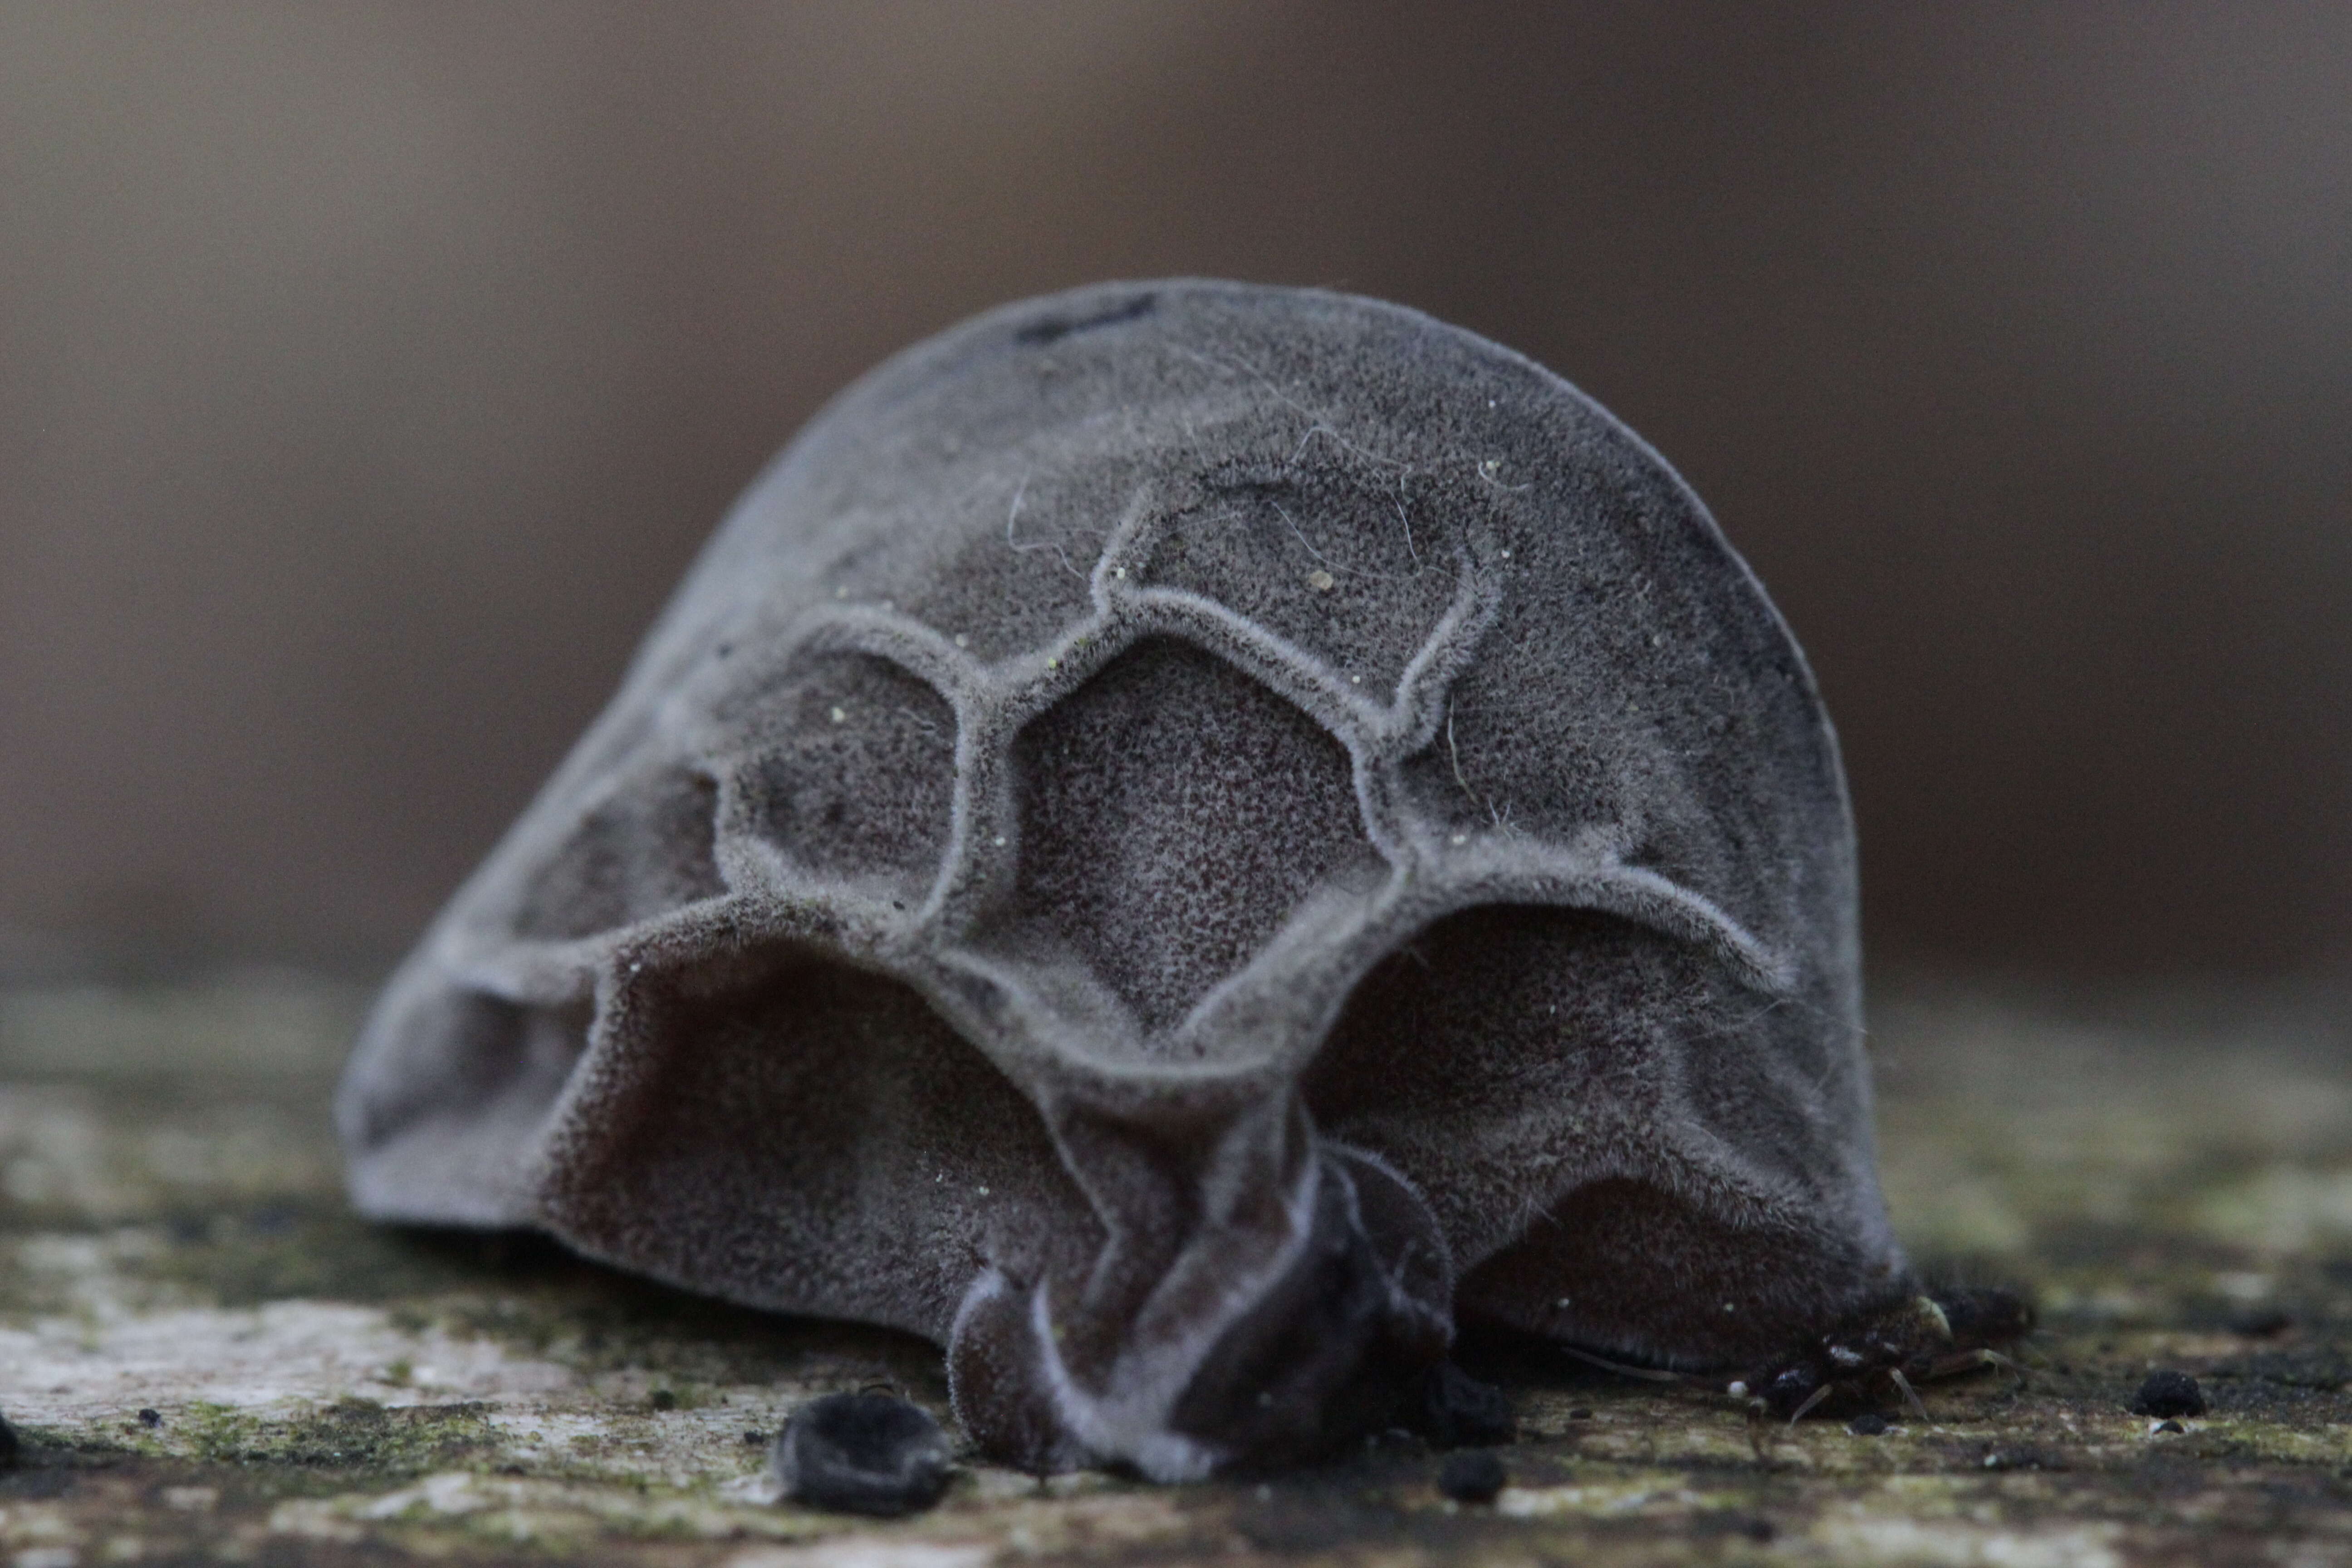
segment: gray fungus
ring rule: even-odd
[[[1654,453],[1568,384],[1516,353],[1405,309],[1329,292],[1173,280],[1097,287],[999,309],[898,355],[841,395],[761,476],[700,556],[601,718],[387,985],[351,1062],[338,1107],[358,1205],[385,1221],[543,1228],[590,1257],[752,1306],[894,1324],[945,1345],[956,1415],[982,1453],[1039,1470],[1118,1464],[1166,1480],[1307,1458],[1388,1421],[1474,1317],[1628,1360],[1696,1371],[1752,1364],[1909,1289],[1877,1191],[1860,1030],[1853,836],[1832,734],[1792,638],[1694,495]]]

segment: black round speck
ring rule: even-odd
[[[1890,1423],[1883,1415],[1874,1413],[1864,1413],[1853,1418],[1847,1425],[1847,1430],[1853,1435],[1863,1436],[1874,1436],[1884,1435],[1889,1428]]]
[[[742,1441],[747,1445],[764,1445],[770,1440],[770,1434],[758,1430],[747,1429],[742,1434]]]
[[[1493,1502],[1508,1479],[1502,1460],[1488,1449],[1466,1449],[1451,1454],[1441,1468],[1437,1482],[1439,1492],[1458,1502],[1479,1504]]]
[[[2197,1381],[2190,1374],[2173,1369],[2161,1369],[2149,1373],[2128,1407],[2135,1413],[2158,1417],[2196,1416],[2205,1413],[2209,1405]]]
[[[678,1399],[674,1391],[665,1388],[656,1388],[651,1394],[647,1402],[654,1411],[672,1411],[678,1406]]]
[[[151,1428],[160,1427],[163,1424],[163,1418],[159,1411],[151,1407],[143,1407],[137,1412],[137,1420],[144,1426]]]
[[[949,1480],[950,1453],[946,1436],[934,1419],[919,1406],[894,1396],[861,1393],[829,1394],[796,1409],[776,1439],[772,1465],[787,1498],[816,1508],[887,1517],[919,1511],[938,1502]]]
[[[2185,1434],[2186,1429],[2177,1419],[2165,1419],[2157,1425],[2155,1431],[2158,1433],[2176,1435]]]

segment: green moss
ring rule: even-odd
[[[179,1436],[182,1447],[199,1459],[218,1462],[236,1462],[262,1456],[259,1444],[264,1424],[259,1417],[232,1406],[197,1400],[187,1405],[179,1415]]]
[[[200,1461],[364,1472],[372,1479],[393,1481],[439,1469],[457,1468],[494,1453],[499,1438],[484,1404],[388,1407],[370,1399],[347,1398],[290,1420],[273,1420],[223,1405],[201,1403],[189,1405],[180,1416],[182,1446]]]

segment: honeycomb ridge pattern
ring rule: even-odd
[[[937,630],[897,611],[856,604],[821,606],[807,617],[803,649],[859,653],[890,661],[937,690],[957,718],[955,786],[947,858],[924,901],[913,910],[807,874],[758,833],[721,831],[717,857],[728,890],[710,902],[689,903],[630,928],[626,946],[661,950],[723,914],[745,942],[827,934],[848,947],[931,969],[947,993],[1007,997],[1019,1022],[1009,1027],[973,1019],[1002,1060],[1051,1071],[1068,1058],[1028,1048],[1047,1006],[1028,994],[1022,976],[971,940],[1013,880],[1021,849],[1011,752],[1015,736],[1142,639],[1176,638],[1225,660],[1307,714],[1349,752],[1364,837],[1388,868],[1382,889],[1362,913],[1363,932],[1329,963],[1328,1020],[1362,969],[1361,959],[1441,914],[1486,902],[1559,906],[1616,915],[1707,950],[1767,997],[1789,993],[1792,967],[1713,901],[1650,869],[1624,864],[1604,834],[1580,844],[1551,845],[1504,829],[1460,831],[1412,812],[1402,784],[1403,765],[1439,741],[1449,687],[1491,626],[1501,593],[1500,576],[1464,560],[1453,600],[1384,700],[1368,694],[1316,656],[1198,594],[1140,583],[1157,510],[1149,492],[1136,498],[1088,574],[1093,612],[1045,647],[989,665]],[[506,943],[494,958],[468,965],[474,983],[502,995],[551,1002],[577,999],[581,982],[619,957],[611,933],[564,942]],[[1245,984],[1230,987],[1181,1026],[1187,1037],[1267,1037]],[[1317,1039],[1292,1028],[1274,1068],[1288,1071]],[[1082,1057],[1094,1056],[1099,1035],[1069,1042]],[[722,796],[720,822],[740,818]]]
[[[605,716],[385,990],[339,1103],[360,1206],[387,1218],[547,1227],[589,1255],[757,1305],[877,1320],[945,1342],[958,1415],[985,1451],[1042,1469],[1119,1461],[1168,1479],[1328,1447],[1370,1367],[1418,1369],[1444,1353],[1465,1278],[1489,1314],[1619,1353],[1719,1361],[1890,1285],[1902,1272],[1876,1194],[1853,1009],[1848,832],[1833,753],[1794,649],[1702,511],[1651,456],[1553,377],[1406,311],[1308,292],[1176,283],[1009,308],[913,353],[818,423],[709,552]],[[1175,1018],[1147,1026],[1116,985],[1013,929],[1024,846],[1020,737],[1121,660],[1157,642],[1197,649],[1302,715],[1344,753],[1362,858],[1310,888],[1256,951]],[[1204,351],[1202,321],[1365,363],[1419,399],[1444,354],[1566,434],[1635,510],[1587,524],[1611,548],[1575,566],[1579,532],[1536,535],[1498,458],[1434,458],[1462,505],[1419,540],[1398,502],[1417,584],[1450,585],[1433,618],[1392,623],[1394,679],[1374,681],[1213,595],[1156,578],[1156,554],[1212,484],[1408,470],[1231,352]],[[1569,815],[1559,833],[1433,804],[1423,783],[1440,765],[1475,799],[1452,733],[1461,692],[1549,627],[1625,624],[1639,636],[1562,670],[1561,689],[1601,694],[1590,726],[1622,774],[1664,778],[1654,673],[1612,689],[1605,667],[1661,647],[1645,564],[1625,589],[1626,556],[1708,574],[1677,637],[1745,661],[1686,689],[1694,712],[1767,692],[1769,762],[1803,784],[1775,820],[1821,823],[1819,845],[1776,850],[1750,822],[1696,838],[1763,928],[1659,858],[1660,834],[1700,810],[1682,795]],[[1501,1094],[1466,1138],[1416,1130],[1376,1104],[1339,1138],[1309,1114],[1302,1086],[1358,986],[1426,929],[1478,910],[1571,912],[1646,934],[1583,1010],[1601,1067],[1579,1088],[1530,1013],[1496,1037],[1549,1099]],[[856,666],[907,677],[952,721],[951,781],[935,868],[824,869],[772,829],[769,790],[782,750],[757,693],[791,687],[806,726],[816,669]],[[1018,542],[1019,480],[990,572],[1009,573],[1003,625],[899,605],[888,585],[964,571],[949,544],[990,538],[915,500],[845,500],[960,444],[925,419],[1010,430],[988,439],[1096,479],[1062,510],[1099,544]],[[1558,1288],[1572,1249],[1533,1269],[1489,1266],[1578,1189],[1626,1182],[1692,1242],[1642,1267],[1643,1300],[1706,1300],[1706,1312],[1621,1324]],[[761,1084],[821,1085],[834,1072],[888,1124],[795,1140],[759,1118],[837,1118],[824,1102],[759,1103]],[[791,1018],[792,975],[817,964],[859,976],[818,985],[836,1035],[818,1040]],[[1205,387],[1158,426],[1123,403],[1186,381]],[[1751,1239],[1734,1281],[1708,1262],[1709,1226]],[[865,564],[906,539],[945,541],[896,577]],[[658,800],[711,802],[708,841],[649,806]],[[1614,598],[1535,609],[1580,572]],[[850,520],[778,536],[771,521],[810,506]],[[1571,469],[1549,506],[1591,507],[1595,482]],[[824,1065],[779,1079],[762,1038]],[[661,837],[582,847],[583,823]],[[1513,471],[1559,468],[1558,447],[1538,444]],[[836,701],[828,717],[847,736],[869,717]],[[1714,1314],[1727,1294],[1753,1303],[1737,1323]]]

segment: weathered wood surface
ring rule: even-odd
[[[2026,1389],[1991,1374],[1930,1391],[1932,1420],[1866,1437],[1828,1422],[1759,1429],[1721,1398],[1622,1381],[1528,1345],[1473,1346],[1472,1365],[1509,1389],[1524,1428],[1496,1505],[1459,1508],[1435,1493],[1436,1458],[1405,1442],[1312,1473],[1165,1489],[1091,1474],[1045,1483],[973,1464],[935,1512],[897,1523],[856,1522],[772,1501],[761,1439],[813,1393],[888,1381],[945,1415],[937,1352],[887,1333],[744,1313],[636,1283],[526,1240],[419,1237],[367,1227],[343,1210],[324,1104],[359,998],[300,979],[263,977],[151,990],[25,989],[0,998],[0,1407],[24,1437],[21,1464],[0,1478],[0,1559],[20,1568],[163,1560],[467,1562],[593,1550],[611,1562],[970,1568],[1076,1555],[1106,1562],[1544,1563],[2312,1563],[2352,1562],[2352,1049],[2342,1006],[2321,995],[2146,1009],[2141,1023],[2090,1026],[1946,994],[1881,1006],[1876,1043],[1889,1197],[1915,1250],[1977,1279],[2030,1285],[2044,1311]],[[2125,1408],[2145,1372],[2160,1364],[2197,1373],[2214,1407],[2173,1434]]]

